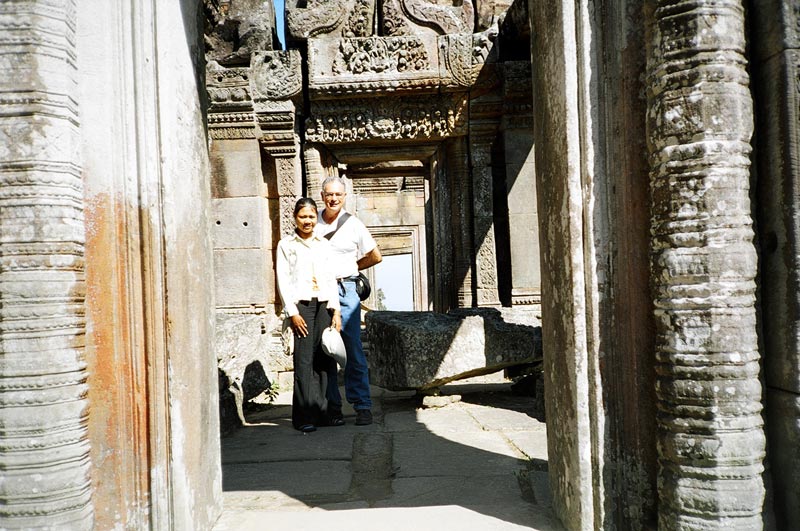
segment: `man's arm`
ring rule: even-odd
[[[382,257],[378,247],[376,247],[369,252],[360,259],[357,262],[358,269],[359,271],[370,267],[381,262],[382,261]]]

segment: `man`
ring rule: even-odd
[[[323,182],[321,195],[325,208],[320,212],[315,234],[321,237],[336,231],[330,239],[333,250],[333,261],[331,268],[339,283],[342,328],[341,333],[347,355],[344,380],[347,401],[352,404],[356,414],[356,425],[370,425],[372,420],[368,367],[361,340],[361,302],[356,291],[355,280],[359,271],[381,262],[382,258],[376,243],[363,222],[351,215],[339,226],[339,222],[345,212],[343,208],[346,194],[344,181],[338,177],[329,177]],[[336,375],[332,373],[328,388],[329,411],[336,415],[336,409],[341,410],[341,397],[335,379]]]

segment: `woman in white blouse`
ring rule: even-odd
[[[310,198],[300,198],[293,209],[296,228],[294,234],[282,238],[277,246],[276,267],[278,287],[284,310],[284,316],[290,320],[290,325],[294,333],[294,386],[292,412],[292,423],[295,428],[305,433],[314,432],[319,425],[344,425],[340,416],[333,417],[328,414],[326,394],[328,382],[328,372],[337,370],[336,362],[322,351],[321,338],[323,330],[332,325],[341,331],[341,318],[337,282],[330,269],[330,245],[328,240],[313,235],[318,216],[316,203]]]

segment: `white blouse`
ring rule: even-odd
[[[279,292],[286,318],[299,314],[297,302],[316,298],[321,301],[327,301],[328,308],[339,310],[340,308],[337,282],[330,267],[332,254],[330,242],[313,234],[309,239],[300,238],[296,233],[281,239],[278,244],[276,256],[276,273]]]

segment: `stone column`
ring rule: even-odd
[[[648,138],[651,161],[650,180],[652,199],[652,274],[656,327],[656,385],[659,415],[659,529],[730,529],[753,530],[762,528],[764,438],[754,300],[756,264],[748,191],[752,106],[745,63],[744,17],[741,2],[734,0],[709,1],[665,0],[656,3],[652,23],[652,38],[648,52]]]
[[[482,135],[470,136],[470,155],[472,166],[473,239],[474,238],[476,282],[475,291],[475,302],[477,306],[490,306],[499,305],[497,261],[496,256],[494,222],[493,195],[493,183],[491,154],[494,137]]]
[[[475,301],[473,289],[474,265],[474,251],[472,227],[470,223],[472,217],[471,186],[469,175],[467,145],[466,138],[456,138],[447,144],[446,173],[446,178],[449,185],[450,201],[450,211],[442,211],[451,217],[452,234],[455,240],[453,271],[455,275],[456,307],[473,307]]]
[[[85,346],[83,185],[78,151],[80,143],[76,93],[77,76],[75,34],[76,2],[31,0],[0,3],[0,67],[2,88],[0,102],[0,260],[0,468],[0,524],[5,529],[93,529],[87,418]]]

